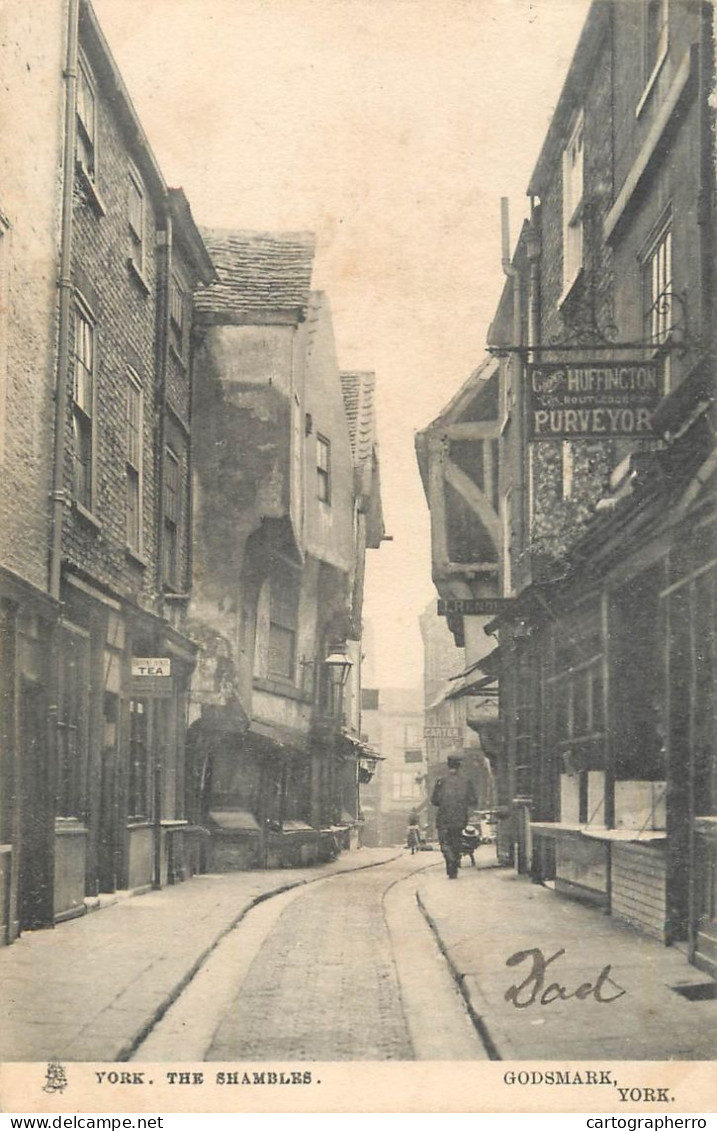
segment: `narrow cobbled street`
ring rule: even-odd
[[[136,1052],[135,1060],[168,1059],[176,1051],[186,1057],[188,1040],[197,1059],[218,1061],[257,1060],[409,1060],[451,1055],[478,1060],[486,1055],[468,1018],[444,960],[415,902],[415,878],[427,867],[439,866],[439,858],[421,854],[407,855],[384,866],[329,878],[260,903],[223,941],[183,994]],[[441,1013],[439,1041],[442,1052],[437,1051],[435,1013]]]
[[[208,1054],[208,1059],[313,1058],[329,1060],[362,1058],[409,1059],[413,1054],[401,1006],[400,993],[387,925],[381,913],[381,900],[387,877],[373,870],[311,887],[287,907],[251,967],[246,980],[219,1027]]]

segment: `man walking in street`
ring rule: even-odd
[[[447,758],[448,774],[445,778],[438,779],[433,790],[431,800],[438,810],[436,821],[440,845],[446,864],[446,871],[449,879],[457,878],[461,852],[461,834],[468,821],[470,809],[476,806],[477,799],[473,783],[461,773],[461,759],[455,755]]]

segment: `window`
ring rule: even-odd
[[[95,366],[95,329],[93,323],[79,308],[75,313],[74,376],[73,402],[74,470],[74,494],[76,502],[89,511],[92,509],[94,487],[93,438]]]
[[[132,262],[142,276],[144,272],[145,224],[145,203],[143,186],[139,178],[134,172],[130,172],[128,191],[128,216],[132,250],[131,255]]]
[[[668,16],[669,0],[646,0],[644,15],[645,73],[645,82],[649,83],[656,69],[660,66],[667,51],[668,39]]]
[[[548,679],[549,697],[552,705],[555,745],[562,761],[561,772],[579,775],[579,820],[584,823],[593,815],[588,810],[587,771],[603,769],[604,760],[604,728],[603,648],[599,614],[595,613],[573,618],[556,626],[553,644],[553,673]],[[518,725],[525,740],[525,762],[529,763],[530,734],[533,727],[521,721]],[[527,705],[528,712],[535,711],[536,702],[533,698],[532,707],[527,703],[520,707],[521,716]]]
[[[293,569],[289,565],[277,564],[272,572],[270,591],[269,631],[268,652],[268,670],[270,676],[276,676],[290,681],[294,679],[296,663],[296,635],[298,612],[299,589]]]
[[[128,816],[135,819],[146,818],[151,815],[149,776],[150,769],[149,758],[147,719],[147,704],[142,699],[133,699],[129,701],[130,723],[129,755],[130,759],[129,772]]]
[[[366,710],[377,711],[379,708],[379,689],[363,688],[361,694],[361,704],[362,710]]]
[[[172,276],[170,284],[170,324],[171,342],[176,352],[180,357],[184,357],[185,298],[185,292],[176,276]]]
[[[414,747],[420,745],[423,735],[423,724],[409,723],[404,724],[404,747]]]
[[[78,69],[76,104],[77,128],[76,157],[90,180],[95,180],[96,171],[96,100],[94,90],[85,66],[81,63]]]
[[[643,259],[642,281],[643,289],[643,318],[644,338],[651,343],[658,345],[666,340],[672,327],[671,293],[672,287],[672,255],[670,222],[668,219],[661,227]]]
[[[418,800],[422,797],[420,783],[416,781],[416,775],[414,771],[395,771],[392,776],[392,796],[394,801],[409,800]]]
[[[321,436],[317,436],[317,477],[318,481],[317,488],[318,497],[322,502],[330,503],[330,441]]]
[[[166,447],[165,454],[164,487],[163,574],[164,580],[169,586],[176,588],[178,584],[179,562],[179,536],[181,512],[181,495],[180,491],[181,473],[181,466],[179,457],[171,447]]]
[[[565,296],[578,276],[583,263],[583,182],[584,176],[583,143],[584,124],[582,111],[576,121],[568,144],[563,154],[563,298]]]
[[[142,439],[143,409],[143,397],[141,385],[136,375],[130,370],[127,379],[126,423],[127,427],[126,448],[126,537],[129,548],[140,554],[142,549],[142,466],[143,444]]]

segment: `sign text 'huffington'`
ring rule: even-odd
[[[651,417],[661,398],[661,386],[657,362],[611,363],[587,361],[529,365],[527,374],[530,402],[530,439],[534,441],[561,439],[574,440],[625,437],[648,437],[652,435]]]

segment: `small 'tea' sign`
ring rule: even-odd
[[[131,675],[133,678],[142,677],[170,677],[171,673],[171,661],[170,657],[134,657],[131,661]]]

